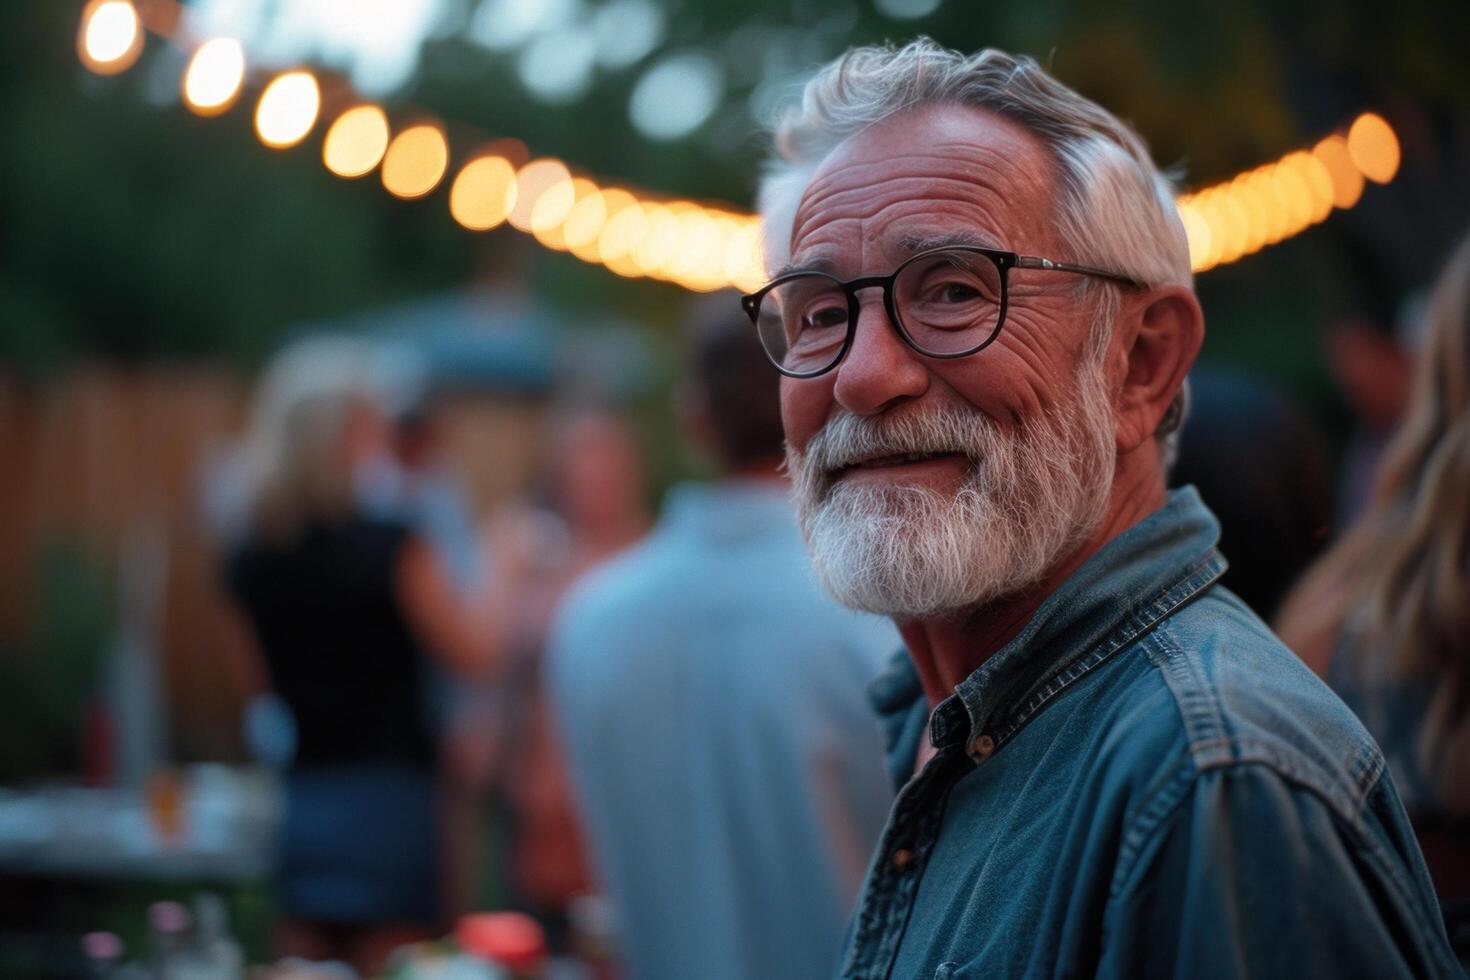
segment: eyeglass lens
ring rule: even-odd
[[[982,346],[999,329],[1002,310],[1003,288],[1000,269],[992,259],[982,253],[953,250],[923,255],[901,267],[892,285],[892,297],[900,327],[914,346],[925,353],[942,356],[960,354]],[[824,274],[810,273],[789,278],[764,294],[756,319],[760,339],[775,364],[792,374],[815,374],[832,367],[842,355],[849,328],[850,306],[847,293],[837,280]]]

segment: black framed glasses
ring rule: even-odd
[[[781,275],[758,291],[740,299],[755,326],[765,351],[781,373],[794,378],[814,378],[839,365],[853,343],[859,311],[858,290],[881,287],[889,322],[907,346],[925,356],[941,359],[965,358],[982,350],[1000,335],[1008,304],[1008,272],[1014,268],[1067,272],[1102,278],[1135,287],[1144,285],[1129,277],[1097,268],[976,246],[948,246],[921,251],[906,260],[889,276],[870,276],[844,281],[823,272],[805,271]]]

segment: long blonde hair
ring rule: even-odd
[[[245,443],[246,476],[249,486],[249,524],[253,533],[277,540],[291,537],[310,519],[339,516],[350,508],[352,499],[351,477],[340,461],[343,439],[355,412],[370,404],[369,355],[364,345],[344,339],[314,339],[297,343],[276,356],[257,388]]]
[[[1367,514],[1318,563],[1289,598],[1281,618],[1281,634],[1299,653],[1336,642],[1350,625],[1352,643],[1361,643],[1378,675],[1403,680],[1432,680],[1433,690],[1418,749],[1420,765],[1445,806],[1454,811],[1470,810],[1470,240],[1468,236],[1452,255],[1431,297],[1425,341],[1406,418],[1385,452]]]

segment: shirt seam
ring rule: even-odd
[[[1213,547],[1201,561],[1194,565],[1172,585],[1158,593],[1149,603],[1130,608],[1120,623],[1086,654],[1073,661],[1046,681],[994,736],[997,748],[1009,740],[1050,702],[1099,665],[1127,646],[1138,642],[1180,609],[1202,595],[1224,573],[1224,560]]]
[[[1419,909],[1421,905],[1410,882],[1406,881],[1395,862],[1388,857],[1383,847],[1366,832],[1360,813],[1345,815],[1319,787],[1282,768],[1273,756],[1235,754],[1234,758],[1201,769],[1193,765],[1191,760],[1182,760],[1175,775],[1158,791],[1125,828],[1124,839],[1109,889],[1108,907],[1104,913],[1100,960],[1106,949],[1120,900],[1145,864],[1138,864],[1143,853],[1153,851],[1148,861],[1157,860],[1157,848],[1149,848],[1168,832],[1186,800],[1197,790],[1199,777],[1208,772],[1229,769],[1240,771],[1256,766],[1277,775],[1295,791],[1305,793],[1321,801],[1332,820],[1340,826],[1346,845],[1374,868],[1385,888],[1391,889],[1397,909]],[[1426,928],[1424,915],[1403,915],[1418,942],[1418,951],[1435,962],[1451,976],[1456,974],[1430,930]]]
[[[1329,804],[1337,817],[1351,822],[1360,821],[1365,799],[1385,767],[1383,757],[1369,745],[1360,747],[1348,768],[1353,790],[1347,794],[1334,780],[1324,779],[1321,765],[1291,745],[1232,732],[1211,683],[1177,641],[1167,622],[1143,640],[1150,660],[1161,670],[1183,723],[1194,767],[1203,771],[1245,761],[1261,760],[1302,785],[1310,787]]]

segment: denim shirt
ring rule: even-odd
[[[902,657],[870,692],[886,726],[891,776],[902,786],[869,871],[839,972],[849,978],[1096,976],[1117,977],[1335,977],[1463,976],[1451,953],[1424,864],[1380,751],[1348,709],[1235,597],[1215,582],[1227,565],[1216,549],[1218,525],[1191,487],[1173,493],[1164,507],[1108,544],[1050,595],[1024,628],[929,714],[913,665]],[[910,780],[926,718],[936,755]]]

